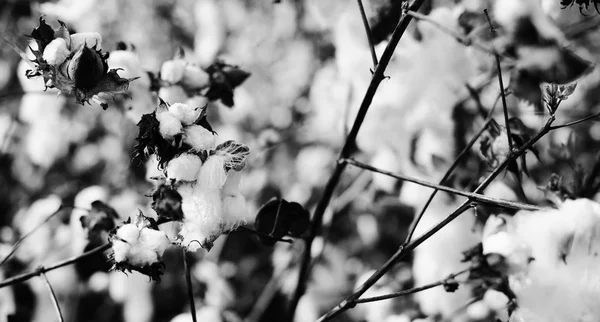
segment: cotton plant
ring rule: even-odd
[[[178,221],[182,223],[179,233],[179,241],[183,247],[193,252],[201,247],[209,250],[214,240],[224,233],[234,230],[246,221],[247,214],[244,196],[238,191],[241,177],[240,171],[245,167],[245,160],[249,153],[248,146],[230,140],[216,146],[215,133],[206,118],[206,107],[194,107],[179,103],[170,105],[163,101],[154,113],[144,115],[138,125],[140,129],[134,159],[144,160],[152,154],[156,155],[159,167],[163,173],[161,180],[152,195],[154,209],[159,214],[158,222]]]
[[[75,33],[71,35],[65,24],[61,22],[60,27],[56,30],[46,23],[44,19],[40,18],[39,26],[34,29],[30,36],[36,43],[36,48],[31,49],[35,57],[33,61],[34,69],[26,72],[27,77],[43,77],[44,83],[47,88],[57,88],[62,93],[75,95],[76,102],[82,105],[92,100],[100,104],[103,108],[107,108],[107,103],[101,101],[97,96],[102,93],[113,95],[126,95],[129,83],[136,78],[126,79],[119,76],[116,69],[109,69],[107,62],[108,54],[102,51],[102,36],[95,32]]]
[[[512,217],[504,216],[491,216],[485,224],[482,244],[484,254],[492,266],[508,276],[509,285],[516,298],[517,310],[511,315],[511,321],[595,321],[600,319],[600,311],[596,304],[600,297],[600,276],[597,272],[600,241],[597,237],[600,232],[600,204],[588,199],[565,200],[557,209],[534,211],[520,211]]]

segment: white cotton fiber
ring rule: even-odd
[[[197,120],[200,115],[202,108],[200,107],[196,107],[181,103],[175,103],[168,108],[169,113],[173,115],[177,119],[184,125],[190,125]]]
[[[179,156],[170,161],[167,166],[166,172],[167,178],[176,180],[177,181],[195,181],[198,177],[202,163],[201,159],[197,156],[193,154],[186,153]]]
[[[224,230],[232,230],[245,223],[248,217],[248,210],[246,206],[246,202],[244,196],[238,193],[231,195],[227,195],[223,200],[223,219],[225,223]]]
[[[102,37],[99,33],[95,32],[85,32],[81,33],[70,34],[70,38],[71,42],[70,47],[71,51],[75,51],[85,44],[89,48],[94,48],[94,45],[97,50],[102,49]]]
[[[227,174],[227,178],[222,188],[222,194],[223,196],[232,195],[238,193],[242,175],[240,171],[238,171],[230,170]]]
[[[184,142],[190,145],[194,151],[198,151],[209,150],[215,148],[216,138],[210,131],[199,125],[192,125],[184,128]]]
[[[117,263],[125,262],[127,260],[127,256],[131,247],[132,246],[127,243],[119,240],[113,240],[112,245],[112,247],[114,255],[114,261]]]
[[[148,266],[154,263],[158,262],[159,258],[157,253],[152,249],[149,248],[142,244],[139,243],[132,246],[129,251],[128,258],[128,263],[135,266],[141,267]]]
[[[167,236],[163,231],[147,228],[143,228],[140,232],[139,241],[147,247],[152,250],[158,254],[158,256],[162,256],[164,252],[170,245],[170,241]]]
[[[183,77],[184,72],[187,62],[183,60],[177,59],[179,60],[172,60],[164,62],[161,68],[161,79],[172,84],[178,83]]]
[[[194,194],[192,201],[184,199],[182,203],[182,210],[184,213],[184,222],[180,234],[183,246],[188,248],[188,250],[193,251],[197,250],[199,246],[211,242],[222,233],[223,220],[221,199],[219,190],[215,189],[199,189],[194,190]]]
[[[161,112],[156,114],[156,119],[160,122],[159,130],[164,139],[168,139],[172,138],[176,135],[182,132],[182,126],[181,122],[174,117],[168,112]]]
[[[224,167],[225,161],[223,157],[218,155],[213,155],[208,158],[200,169],[200,173],[198,179],[198,185],[204,189],[219,190],[222,188],[227,178],[227,175]]]
[[[62,64],[69,55],[70,51],[67,46],[66,41],[62,38],[56,38],[49,43],[45,48],[43,54],[43,58],[48,64],[56,66]]]
[[[135,224],[126,224],[117,229],[116,235],[120,238],[126,242],[130,244],[134,244],[138,242],[137,241],[140,235],[140,231]]]
[[[187,65],[184,70],[183,76],[181,82],[185,86],[191,89],[199,89],[207,87],[210,85],[210,79],[208,74],[198,66],[191,65]]]

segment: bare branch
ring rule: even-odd
[[[373,63],[373,71],[377,66],[378,62],[377,57],[374,46],[374,44],[371,31],[366,14],[364,8],[362,1],[363,0],[357,0],[358,5],[363,23],[366,33],[369,45],[369,47]]]
[[[52,287],[45,273],[40,273],[41,276],[45,282],[51,296],[53,303],[58,319],[60,322],[64,322],[64,320],[58,300]]]
[[[184,263],[185,277],[187,286],[188,300],[189,302],[192,319],[193,322],[197,322],[196,310],[195,305],[193,290],[192,282],[191,277],[191,273],[189,268],[189,264],[187,260],[187,255],[186,257],[187,252],[185,248],[182,248],[183,261]]]
[[[554,130],[566,127],[572,126],[577,124],[582,123],[600,116],[600,112],[594,114],[575,121],[564,124],[553,126],[549,129],[552,130]]]

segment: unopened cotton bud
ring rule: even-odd
[[[208,73],[201,69],[200,67],[192,65],[187,65],[184,70],[183,76],[181,82],[185,87],[192,89],[199,89],[204,88],[209,86],[210,77],[209,77]]]
[[[184,131],[184,142],[190,145],[194,151],[198,151],[209,150],[215,148],[216,139],[214,135],[209,131],[202,126],[198,125],[193,125],[185,128]]]
[[[159,129],[160,133],[165,139],[172,138],[176,135],[182,132],[182,126],[181,122],[174,117],[168,112],[161,112],[156,114],[156,119],[160,122]]]
[[[53,65],[59,65],[64,62],[69,55],[70,51],[67,46],[66,41],[62,38],[56,38],[49,43],[45,48],[43,54],[43,58],[48,64]]]
[[[125,242],[118,240],[113,240],[112,245],[112,247],[114,255],[114,261],[118,263],[125,262],[127,259],[127,255],[131,246],[131,245]]]
[[[213,189],[220,190],[223,186],[227,178],[227,175],[224,168],[224,157],[217,155],[211,155],[205,162],[201,168],[198,180],[199,187],[204,187],[207,189]]]
[[[157,252],[149,248],[142,244],[136,244],[131,247],[129,251],[128,258],[128,263],[132,265],[141,267],[148,266],[154,263],[158,262],[158,256]]]
[[[202,111],[201,107],[196,107],[190,106],[186,104],[180,103],[176,103],[168,107],[169,113],[173,115],[177,119],[184,125],[190,125],[196,121],[200,115],[201,111]]]
[[[139,237],[140,242],[158,254],[158,256],[162,256],[164,252],[168,247],[170,245],[170,241],[167,236],[163,231],[146,228],[143,228],[140,232],[140,239]]]
[[[172,84],[178,83],[183,77],[185,69],[187,62],[178,58],[177,60],[172,60],[164,62],[161,68],[161,79]]]
[[[95,32],[85,32],[81,33],[70,34],[70,38],[71,42],[70,47],[73,52],[85,44],[89,48],[94,48],[98,50],[102,49],[102,37],[99,33]]]
[[[133,224],[126,224],[117,229],[116,235],[120,238],[126,242],[130,244],[135,244],[137,241],[139,237],[140,232],[138,228]]]
[[[179,156],[170,161],[167,166],[167,176],[169,179],[173,179],[177,181],[195,181],[198,177],[202,163],[201,159],[195,155],[186,153]]]

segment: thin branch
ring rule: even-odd
[[[502,101],[506,132],[507,134],[507,139],[509,147],[509,151],[513,151],[513,144],[509,122],[508,109],[505,94],[505,88],[503,83],[501,66],[500,57],[496,52],[494,55],[495,59],[498,79]],[[493,24],[486,8],[484,12],[488,21],[492,35],[496,36],[496,30],[493,26]]]
[[[187,285],[187,292],[188,298],[192,319],[193,322],[197,322],[196,310],[195,305],[191,275],[188,260],[187,262],[187,258],[186,254],[187,254],[185,247],[182,250],[184,266],[186,283]]]
[[[549,129],[554,130],[575,125],[581,123],[582,123],[597,117],[600,116],[600,112],[594,114],[575,121],[564,124],[553,126]]]
[[[76,256],[70,258],[55,264],[48,267],[39,267],[33,271],[17,275],[0,282],[0,288],[20,283],[47,272],[66,266],[73,264],[79,261],[88,257],[102,252],[111,248],[111,243],[106,243],[80,255]]]
[[[472,193],[445,186],[432,183],[422,180],[402,175],[403,174],[394,173],[371,166],[353,159],[345,159],[341,161],[370,171],[375,172],[398,179],[398,180],[411,182],[419,185],[451,193],[462,196],[467,197],[473,201],[506,208],[520,210],[546,210],[547,208],[505,200],[493,198],[477,193]]]
[[[30,231],[23,235],[13,246],[10,252],[4,257],[0,263],[0,266],[2,266],[19,248],[24,240],[30,236],[47,223],[58,214],[63,210],[68,209],[61,205],[61,207],[53,213],[51,214],[47,217],[40,223]]]
[[[374,46],[374,43],[372,37],[371,29],[369,25],[368,21],[364,8],[363,4],[361,0],[357,0],[358,5],[363,23],[366,33],[369,45],[369,47],[373,63],[373,71],[377,66],[378,62],[377,57]]]
[[[287,314],[287,320],[292,321],[299,301],[305,291],[310,271],[311,258],[311,246],[322,225],[323,216],[332,196],[334,191],[338,184],[346,165],[344,162],[338,162],[333,172],[326,185],[322,196],[316,207],[306,240],[306,244],[302,256],[296,289],[291,299]],[[390,39],[372,76],[371,81],[361,104],[353,125],[341,151],[338,160],[349,157],[356,143],[356,138],[378,88],[381,82],[384,78],[384,72],[393,55],[397,45],[412,19],[412,16],[406,15],[402,15]],[[409,9],[417,12],[425,0],[414,0]]]
[[[334,308],[321,317],[317,322],[323,322],[331,320],[343,312],[353,307],[355,301],[371,287],[397,263],[417,247],[459,216],[461,214],[471,206],[471,199],[468,199],[456,208],[451,214],[410,243],[399,247],[395,254],[393,255],[376,271],[351,295]],[[505,170],[508,165],[523,154],[546,134],[550,132],[550,128],[555,119],[555,115],[551,115],[547,122],[539,132],[516,151],[509,151],[508,155],[494,171],[489,175],[483,181],[473,192],[480,193],[498,176]]]
[[[452,274],[444,279],[430,284],[401,291],[380,296],[371,297],[367,298],[361,298],[354,301],[355,304],[366,303],[380,301],[394,298],[408,295],[423,291],[429,289],[445,284],[452,280],[456,277],[465,273],[471,269],[469,268],[456,273]]]
[[[244,322],[255,322],[260,320],[263,314],[271,303],[279,288],[280,281],[285,274],[287,274],[290,264],[289,266],[289,262],[285,269],[282,270],[276,274],[272,275],[259,296],[247,317],[244,320]]]
[[[487,128],[490,123],[493,119],[493,113],[496,106],[494,105],[485,120],[483,125],[480,129],[471,139],[459,154],[439,182],[439,185],[445,185],[450,176],[460,163],[462,159],[470,150]],[[436,188],[431,194],[418,215],[413,220],[410,226],[409,231],[404,243],[405,244],[409,243],[413,236],[419,223],[438,191]],[[475,100],[480,110],[484,109],[478,97],[473,93],[474,89],[467,85],[470,92],[475,98]]]
[[[424,21],[429,23],[435,27],[439,30],[447,34],[452,37],[458,42],[463,45],[468,47],[472,47],[483,52],[487,53],[491,55],[497,55],[497,52],[492,49],[487,47],[460,33],[452,29],[447,27],[435,20],[427,16],[414,11],[408,10],[407,14],[419,20]]]
[[[58,300],[54,291],[45,273],[41,273],[40,275],[45,282],[51,296],[53,303],[58,319],[60,322],[64,322],[64,320]]]

